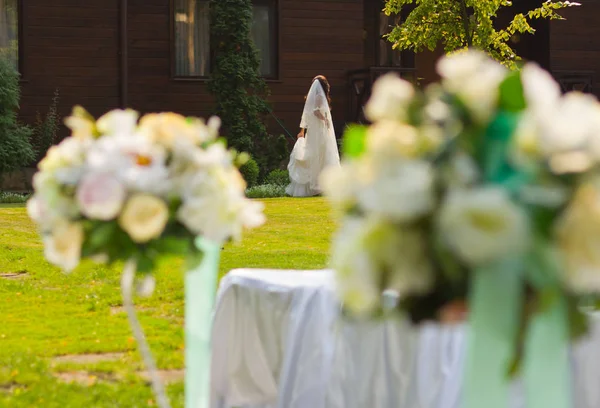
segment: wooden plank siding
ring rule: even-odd
[[[551,70],[556,71],[590,71],[595,73],[593,88],[593,93],[600,98],[600,27],[598,23],[600,16],[600,0],[579,0],[582,6],[569,8],[560,12],[567,20],[555,20],[550,23],[550,52]]]
[[[363,57],[363,17],[362,0],[301,1],[297,0],[279,0],[279,78],[268,83],[271,91],[270,101],[276,114],[293,135],[297,132],[303,105],[303,98],[309,87],[311,79],[318,74],[325,74],[331,82],[332,90],[334,119],[340,131],[345,121],[346,101],[345,71],[362,67]],[[213,109],[213,99],[207,94],[205,81],[171,79],[170,0],[129,0],[128,26],[129,44],[129,106],[144,112],[171,110],[188,115],[207,116]],[[273,133],[284,133],[271,119],[270,128]]]
[[[82,104],[96,115],[119,105],[119,59],[118,50],[119,28],[119,0],[54,0],[50,3],[46,0],[28,0],[23,2],[22,14],[23,36],[19,44],[23,48],[21,117],[28,122],[33,122],[37,111],[44,114],[50,105],[55,89],[58,88],[60,95],[59,114],[65,117],[75,104]]]

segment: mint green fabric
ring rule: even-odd
[[[195,244],[203,254],[202,263],[195,269],[187,272],[185,278],[185,365],[186,369],[185,378],[185,408],[208,408],[210,400],[210,367],[211,351],[210,347],[212,311],[213,307],[218,275],[221,246],[200,237]]]

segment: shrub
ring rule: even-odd
[[[0,204],[17,204],[24,203],[29,199],[30,195],[31,194],[23,194],[8,192],[0,192]]]
[[[265,180],[265,184],[268,184],[280,186],[286,186],[290,184],[289,174],[287,170],[276,169],[276,170],[271,171],[268,175]]]
[[[253,187],[247,189],[246,194],[247,198],[274,198],[285,197],[286,195],[284,186],[278,185],[266,184]]]
[[[12,61],[0,54],[0,177],[4,174],[20,168],[25,164],[29,164],[34,160],[35,154],[34,150],[30,142],[32,131],[29,127],[19,124],[17,120],[17,110],[19,106],[20,95],[19,80],[19,75]]]
[[[50,106],[45,116],[43,118],[38,111],[33,129],[32,142],[37,155],[36,161],[40,161],[44,156],[49,148],[53,145],[57,143],[57,136],[60,124],[60,119],[58,113],[59,91],[56,89]]]
[[[260,177],[267,185],[266,179],[271,171],[278,169],[283,162],[288,162],[290,152],[289,143],[284,135],[275,136],[273,135],[269,135],[264,139],[257,141],[257,149],[260,153],[257,159],[261,172]]]
[[[244,165],[240,167],[240,171],[246,182],[249,187],[253,187],[258,183],[259,173],[259,168],[257,163],[254,159],[250,158]]]

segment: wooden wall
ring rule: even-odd
[[[60,88],[60,115],[67,115],[74,104],[81,104],[97,116],[120,105],[120,0],[26,0],[23,12],[24,37],[22,41],[23,50],[22,117],[26,122],[32,122],[37,111],[46,112],[55,88]],[[277,115],[294,136],[297,132],[305,95],[309,88],[311,80],[316,74],[325,74],[332,84],[333,114],[337,130],[341,131],[346,118],[346,71],[363,67],[363,0],[279,0],[279,79],[269,82],[272,94],[270,100]],[[199,80],[175,80],[171,78],[170,0],[128,0],[127,23],[128,64],[127,97],[128,106],[143,112],[174,111],[189,115],[208,116],[212,110],[212,101],[206,90],[206,82]],[[272,119],[269,127],[275,134],[284,132]]]
[[[59,88],[60,98],[59,110],[61,115],[67,115],[74,104],[82,104],[96,115],[119,105],[119,61],[118,52],[119,30],[119,0],[28,0],[23,2],[23,37],[21,42],[23,59],[22,64],[22,86],[21,115],[25,121],[30,122],[35,118],[36,112],[45,113],[50,105],[55,88]]]
[[[582,6],[569,8],[560,12],[567,20],[555,20],[551,22],[550,31],[550,50],[551,70],[595,71],[594,94],[600,97],[600,26],[598,22],[600,18],[600,0],[578,0]]]
[[[293,135],[297,133],[305,95],[310,86],[310,82],[315,75],[322,74],[327,76],[332,86],[333,116],[339,131],[344,122],[346,110],[346,71],[363,67],[363,16],[362,0],[279,0],[279,73],[279,80],[268,82],[272,93],[270,98],[274,111]],[[128,30],[129,40],[129,106],[145,112],[152,111],[173,110],[184,114],[206,116],[213,110],[211,98],[206,91],[205,82],[198,80],[175,80],[170,77],[170,29],[169,0],[129,0]],[[270,126],[273,133],[284,133],[272,120]]]

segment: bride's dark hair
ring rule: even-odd
[[[322,75],[317,75],[314,79],[313,77],[313,81],[318,80],[326,94],[326,96],[330,110],[331,110],[331,104],[330,89],[330,85],[326,77]],[[304,99],[306,100],[308,95],[306,95]]]

